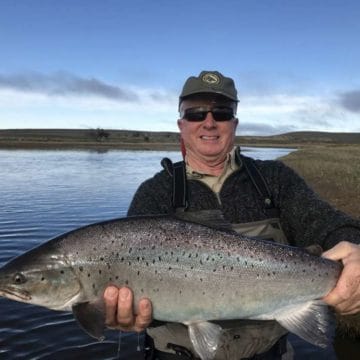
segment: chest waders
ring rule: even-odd
[[[223,329],[219,342],[219,346],[214,359],[219,360],[250,359],[254,360],[281,359],[282,354],[286,353],[286,337],[287,331],[275,321],[234,320],[232,321],[216,321]],[[279,211],[273,204],[272,197],[265,180],[258,169],[250,159],[240,156],[240,149],[236,148],[236,157],[243,167],[264,204],[264,208],[268,218],[263,220],[245,223],[235,223],[231,224],[235,231],[244,235],[270,240],[284,244],[288,244],[286,237],[281,227],[279,219]],[[185,325],[177,323],[168,323],[157,327],[147,329],[147,334],[151,337],[156,349],[149,358],[156,359],[196,359],[194,350],[188,335],[188,331]],[[175,210],[179,208],[185,211],[189,205],[187,186],[186,167],[183,161],[172,163],[170,159],[164,158],[161,163],[172,177],[172,205]]]

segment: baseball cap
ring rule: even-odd
[[[181,93],[179,98],[180,102],[186,97],[196,94],[205,93],[212,93],[221,95],[226,97],[234,101],[238,102],[237,93],[233,79],[223,76],[220,72],[216,71],[202,71],[198,77],[192,76],[187,79],[184,85]]]

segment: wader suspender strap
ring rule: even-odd
[[[184,160],[172,164],[171,159],[165,158],[160,162],[163,167],[169,174],[172,178],[172,204],[174,209],[180,208],[186,210],[189,204],[187,191],[186,168]],[[246,171],[246,172],[261,198],[263,199],[266,212],[270,218],[279,216],[279,211],[273,204],[270,191],[265,180],[258,169],[250,158],[240,156],[240,151],[238,147],[236,154],[242,162]]]
[[[263,200],[265,206],[265,210],[269,217],[279,217],[279,210],[274,206],[269,188],[264,178],[257,167],[255,165],[252,159],[245,157],[241,156],[241,160],[247,173],[258,193]]]
[[[161,164],[164,168],[169,174],[172,178],[172,205],[175,210],[179,208],[185,210],[188,208],[187,182],[186,175],[186,170],[185,161],[180,161],[173,164],[169,158],[165,158],[161,160]]]

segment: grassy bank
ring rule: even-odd
[[[360,160],[360,145],[350,145],[346,146],[322,146],[303,148],[282,158],[285,163],[294,169],[305,178],[308,184],[323,198],[339,209],[355,217],[360,218]]]

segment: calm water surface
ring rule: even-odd
[[[160,161],[165,155],[175,161],[180,160],[180,152],[140,151],[112,151],[104,152],[70,151],[0,150],[0,267],[15,256],[57,235],[84,225],[112,218],[125,216],[132,197],[139,184],[156,172],[161,170]],[[97,342],[84,333],[77,325],[71,313],[53,311],[39,307],[15,302],[0,298],[0,359],[141,359],[141,352],[136,351],[139,338],[135,335],[122,335],[120,351],[118,353],[119,332],[107,330],[105,342]],[[258,159],[272,159],[288,154],[293,149],[269,149],[243,148],[244,153]]]

